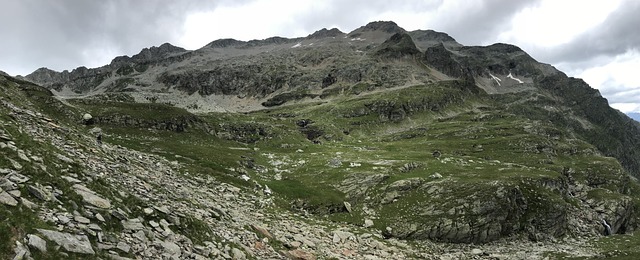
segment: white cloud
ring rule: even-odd
[[[216,39],[231,38],[242,40],[262,39],[274,36],[293,37],[306,36],[310,32],[304,31],[302,26],[291,18],[298,15],[324,9],[323,1],[301,0],[283,0],[277,1],[257,0],[250,3],[225,6],[221,6],[211,11],[196,12],[188,15],[183,25],[184,33],[178,40],[178,45],[183,46],[188,49],[197,49]]]
[[[584,0],[544,0],[537,5],[522,9],[512,20],[511,29],[502,33],[496,37],[498,41],[510,42],[522,46],[551,47],[570,42],[573,39],[579,35],[603,22],[608,16],[620,6],[621,0],[612,1]]]

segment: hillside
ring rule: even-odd
[[[463,46],[444,33],[420,30],[409,32],[390,22],[372,22],[351,32],[323,29],[306,37],[291,39],[276,37],[245,42],[231,39],[219,39],[193,52],[167,44],[146,49],[131,57],[118,57],[105,67],[58,72],[42,68],[20,80],[0,74],[2,121],[2,206],[0,259],[27,252],[36,258],[84,257],[175,258],[408,259],[530,259],[535,258],[637,256],[639,188],[636,178],[640,173],[640,129],[636,122],[608,106],[606,99],[580,79],[571,78],[547,64],[540,63],[514,45]],[[81,248],[62,245],[55,236],[72,237]],[[91,132],[95,126],[102,130],[104,143],[98,146]],[[36,245],[44,238],[47,242],[46,252]],[[92,115],[90,125],[82,121],[84,113]]]

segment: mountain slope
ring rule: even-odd
[[[540,63],[516,46],[501,43],[488,46],[462,46],[446,34],[430,31],[407,32],[392,22],[374,22],[345,34],[336,29],[322,30],[303,38],[288,39],[277,37],[246,42],[229,39],[216,40],[195,52],[165,45],[144,50],[135,58],[120,57],[109,65],[95,69],[79,68],[68,74],[41,69],[26,77],[65,97],[70,109],[61,106],[55,117],[75,123],[83,112],[92,114],[94,122],[109,134],[106,143],[136,150],[146,150],[184,165],[188,172],[249,189],[263,197],[266,189],[274,198],[266,209],[296,219],[296,214],[318,222],[318,230],[336,223],[386,241],[414,240],[416,244],[402,249],[403,257],[426,257],[444,247],[451,248],[454,258],[465,257],[464,246],[446,245],[438,242],[485,244],[483,250],[496,250],[507,239],[521,242],[509,248],[514,252],[531,241],[542,243],[530,257],[541,257],[548,251],[585,256],[605,256],[609,249],[587,245],[592,237],[632,233],[638,226],[638,182],[632,177],[640,174],[640,163],[635,159],[640,148],[640,129],[632,120],[609,107],[605,99],[583,81],[569,77],[547,64]],[[323,257],[349,257],[348,253],[336,251],[350,235],[333,231],[333,239],[313,246],[291,235],[271,238],[289,251],[299,250]],[[350,245],[355,258],[365,257],[367,244]],[[271,244],[263,254],[273,256],[279,245]],[[546,247],[557,239],[570,247]],[[392,257],[381,251],[373,253],[380,258]],[[275,225],[274,233],[286,229],[284,225]],[[239,214],[250,211],[243,203]],[[270,213],[265,221],[279,218]],[[201,183],[185,174],[180,177]],[[251,248],[251,239],[242,242]],[[188,197],[194,186],[183,193]],[[319,242],[326,233],[318,232]],[[163,181],[180,182],[177,178]]]

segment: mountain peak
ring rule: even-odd
[[[223,38],[225,39],[221,39],[215,40],[204,46],[204,47],[213,48],[223,48],[231,46],[236,46],[245,43],[244,41],[240,41],[235,39],[229,38]]]
[[[364,26],[360,27],[352,32],[352,33],[357,32],[361,33],[364,32],[375,31],[379,31],[392,34],[403,32],[405,32],[405,30],[397,25],[395,22],[391,21],[373,21],[375,22],[371,22]]]
[[[317,31],[312,34],[309,35],[305,38],[312,39],[324,38],[333,37],[337,37],[345,34],[337,28],[333,28],[329,30],[328,30],[325,28],[322,29]]]

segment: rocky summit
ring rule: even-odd
[[[43,67],[22,78],[0,73],[0,241],[0,259],[519,259],[606,258],[635,259],[640,256],[640,237],[634,233],[640,225],[640,185],[640,125],[610,106],[597,90],[547,64],[540,63],[516,46],[499,43],[487,46],[463,46],[447,34],[430,30],[407,31],[392,22],[372,22],[348,33],[326,28],[296,39],[277,37],[248,41],[221,38],[193,51],[167,44],[143,49],[138,55],[115,57],[110,64],[97,68],[82,67],[60,73]]]

